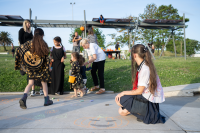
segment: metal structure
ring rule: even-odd
[[[72,21],[73,19],[73,5],[75,5],[75,1],[73,4],[73,2],[69,3],[72,5]]]
[[[109,18],[104,18],[105,23],[99,23],[99,22],[98,18],[93,18],[92,21],[86,21],[86,14],[84,9],[84,21],[80,21],[60,20],[38,20],[36,16],[35,19],[31,19],[32,12],[30,8],[29,13],[29,18],[31,22],[31,26],[35,28],[39,27],[44,28],[78,28],[82,26],[86,27],[85,28],[84,37],[86,37],[86,30],[91,27],[98,28],[120,28],[127,29],[130,34],[134,29],[135,30],[134,37],[132,41],[132,33],[129,37],[129,49],[131,46],[131,42],[135,41],[134,42],[133,46],[135,43],[136,32],[139,30],[141,35],[144,40],[146,46],[149,48],[146,41],[143,36],[141,30],[142,29],[168,29],[172,30],[172,32],[178,29],[183,28],[184,28],[184,55],[186,60],[186,54],[185,33],[185,15],[183,15],[183,21],[181,20],[165,20],[151,19],[147,19],[142,21],[141,22],[137,16],[137,21],[133,21],[132,19]],[[22,27],[22,24],[24,20],[21,16],[0,15],[0,26],[17,26]],[[155,58],[152,53],[151,54],[155,60]],[[166,46],[168,41],[167,41],[165,45]],[[175,45],[174,43],[174,47],[175,49]],[[152,51],[149,49],[150,52]],[[164,50],[165,46],[163,49]]]

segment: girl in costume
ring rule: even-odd
[[[42,29],[38,28],[36,30],[35,28],[35,33],[32,41],[28,41],[25,43],[20,45],[16,51],[15,66],[15,70],[19,70],[23,71],[27,74],[28,78],[29,79],[28,84],[25,89],[23,97],[19,100],[20,106],[22,109],[26,109],[27,107],[26,103],[27,97],[27,95],[31,88],[34,84],[34,80],[37,81],[41,82],[43,88],[44,94],[44,106],[47,106],[53,104],[53,101],[49,100],[47,82],[50,82],[51,80],[50,74],[49,71],[49,56],[48,58],[49,51],[47,43],[43,40],[44,32]]]
[[[80,66],[82,59],[83,58],[79,58],[79,53],[77,52],[73,52],[71,55],[71,61],[70,59],[71,69],[71,75],[75,77],[76,77],[75,81],[74,83],[70,83],[70,89],[73,89],[75,93],[76,94],[72,96],[72,98],[75,97],[77,97],[77,91],[80,91],[81,92],[81,96],[80,94],[81,98],[84,94],[84,90],[83,89],[84,85],[82,77],[80,71]]]
[[[51,85],[50,89],[51,88],[49,93],[51,93],[53,95],[57,94],[58,95],[62,95],[63,93],[64,77],[64,67],[65,67],[64,63],[64,59],[66,59],[66,56],[65,49],[61,42],[61,38],[59,37],[55,37],[53,40],[55,46],[52,47],[50,51],[51,52],[50,57],[52,64],[52,68],[53,68],[51,72],[52,81]]]

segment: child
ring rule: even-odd
[[[31,88],[34,84],[34,80],[40,81],[42,84],[43,89],[44,93],[44,97],[45,101],[44,102],[44,106],[47,106],[53,104],[53,101],[49,100],[47,82],[50,82],[51,79],[49,69],[49,57],[48,59],[49,50],[48,46],[44,40],[43,41],[44,32],[42,29],[38,28],[36,30],[35,28],[35,33],[32,41],[28,41],[25,43],[20,45],[17,50],[16,54],[15,63],[15,70],[20,70],[26,72],[28,76],[29,82],[25,89],[23,97],[19,100],[20,106],[22,109],[26,109],[27,107],[26,105],[27,95]]]
[[[75,77],[76,77],[75,81],[74,83],[70,83],[70,89],[74,89],[75,95],[72,96],[72,98],[75,97],[77,97],[77,91],[78,89],[81,93],[80,97],[81,95],[81,98],[84,94],[84,92],[82,88],[84,87],[83,82],[82,75],[81,77],[80,70],[80,65],[79,65],[82,60],[82,58],[79,58],[79,53],[77,52],[73,52],[71,55],[71,61],[70,59],[71,69],[71,75]]]
[[[82,55],[79,55],[79,58],[82,58],[82,61],[80,63],[81,69],[80,67],[80,72],[82,76],[84,84],[84,89],[87,94],[88,89],[86,87],[87,79],[86,75],[86,71],[90,71],[92,68],[91,67],[87,68],[86,67],[84,64],[85,63],[85,59],[86,58],[82,57]]]
[[[102,23],[104,23],[104,18],[101,14],[99,18],[100,23],[104,24]]]
[[[132,59],[132,83],[134,80],[133,86],[133,90],[129,91],[124,91],[117,95],[115,99],[116,103],[120,106],[119,110],[119,114],[123,116],[125,116],[131,113],[132,114],[137,117],[137,120],[145,123],[148,124],[165,123],[165,118],[160,114],[159,109],[159,103],[161,103],[165,101],[164,93],[158,75],[156,74],[156,70],[152,60],[151,61],[151,56],[149,50],[148,52],[148,48],[141,44],[138,44],[133,46],[131,51]]]
[[[66,59],[66,56],[65,49],[62,45],[61,40],[61,38],[57,36],[53,40],[55,46],[52,47],[50,51],[51,53],[50,52],[50,57],[52,64],[51,76],[52,78],[51,88],[49,93],[51,93],[53,95],[62,95],[63,93],[64,77],[64,67],[65,67],[64,63],[64,59]]]

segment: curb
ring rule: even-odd
[[[0,92],[0,95],[22,95],[25,93],[21,92]],[[106,91],[102,94],[114,94],[114,91]],[[65,91],[64,94],[74,94],[74,92],[72,91]],[[91,91],[93,92],[90,91],[86,94],[94,94],[98,91]],[[36,91],[36,93],[37,93],[37,92]]]

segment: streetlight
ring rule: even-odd
[[[69,3],[72,5],[72,21],[73,19],[73,5],[75,5],[75,1],[73,4],[73,2]]]

